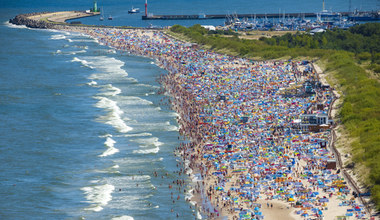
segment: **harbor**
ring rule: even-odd
[[[225,19],[229,17],[229,15],[225,14],[212,14],[208,15],[204,14],[199,14],[197,15],[150,15],[152,16],[146,15],[142,16],[142,20],[187,20],[208,19]],[[253,17],[260,18],[277,18],[282,17],[285,15],[287,17],[301,17],[316,18],[318,14],[319,13],[285,13],[287,14],[281,13],[267,13],[263,14],[235,14],[234,16],[238,18],[249,18]],[[349,12],[338,12],[343,16],[347,16],[351,13]]]

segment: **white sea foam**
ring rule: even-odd
[[[99,156],[102,157],[103,157],[111,155],[116,153],[119,152],[119,149],[115,148],[114,145],[117,142],[112,139],[113,138],[107,137],[106,141],[104,143],[107,148],[108,149]]]
[[[124,77],[128,76],[128,73],[123,69],[121,68],[126,64],[122,61],[112,57],[102,56],[93,56],[91,57],[84,57],[84,59],[91,61],[92,66],[98,70],[99,72],[89,77],[92,79],[111,79],[114,77]]]
[[[134,218],[130,216],[119,216],[121,217],[115,217],[111,219],[113,220],[134,220]]]
[[[185,195],[185,200],[192,200],[190,199],[194,196],[193,193],[193,189],[190,190],[189,189]]]
[[[179,129],[177,126],[171,125],[169,121],[165,122],[166,127],[165,125],[165,130],[170,131],[178,131]]]
[[[68,55],[66,54],[73,55],[80,53],[85,53],[88,51],[84,50],[77,51],[65,52],[60,51],[62,50],[58,50],[54,53],[57,54],[61,54]],[[71,61],[76,62],[80,62],[82,61],[77,59],[79,58],[75,59],[74,61],[74,59]],[[86,65],[87,64],[89,63],[84,63],[85,67]],[[87,67],[89,67],[88,65]]]
[[[114,136],[110,134],[107,134],[99,136],[101,138],[113,137]]]
[[[163,122],[153,123],[146,123],[142,124],[148,129],[158,130],[171,131],[177,131],[180,129],[177,126],[173,125],[172,126],[168,120],[167,122],[161,123]],[[154,108],[154,114],[158,114],[157,113],[157,110],[156,112]],[[145,111],[149,111],[149,109]],[[156,115],[152,115],[154,116]]]
[[[55,40],[59,40],[66,39],[66,36],[62,34],[54,34],[56,35],[52,35],[50,39]]]
[[[156,137],[153,137],[149,138],[142,138],[133,140],[131,140],[140,144],[139,147],[144,148],[139,150],[134,150],[133,153],[140,154],[145,154],[158,153],[160,149],[159,146],[163,145],[163,143],[159,141],[160,140]],[[154,148],[149,148],[149,147],[153,147]]]
[[[133,153],[138,154],[155,154],[159,152],[160,148],[158,147],[150,149],[137,150],[134,150]]]
[[[106,91],[100,94],[103,94],[101,95],[110,96],[115,96],[121,93],[121,90],[118,88],[111,85],[113,84],[109,84],[102,86],[104,91],[105,89]]]
[[[150,88],[158,89],[162,88],[159,86],[147,84],[140,83],[140,84],[137,85],[140,86]]]
[[[92,86],[98,85],[97,84],[97,82],[92,80],[91,82],[87,83],[87,85]]]
[[[84,209],[87,210],[98,212],[102,210],[104,206],[105,206],[109,203],[108,202],[112,200],[112,192],[113,192],[115,188],[113,185],[109,184],[103,184],[105,185],[90,186],[81,188],[82,191],[84,191],[85,197],[88,200],[86,201],[92,205],[88,207]]]
[[[124,176],[113,176],[106,179],[107,183],[114,185],[117,192],[117,196],[114,196],[107,206],[111,209],[127,210],[131,210],[140,211],[149,210],[155,208],[149,205],[147,200],[153,196],[155,192],[152,189],[151,177],[148,175],[138,175],[128,176],[122,175]]]
[[[202,218],[202,217],[199,211],[197,211],[197,219],[201,220]]]
[[[119,165],[115,164],[117,165],[112,166],[112,168],[117,169],[119,168]]]
[[[133,141],[138,143],[141,144],[140,147],[144,147],[144,148],[146,147],[153,146],[157,147],[163,145],[163,143],[158,140],[160,139],[156,137],[152,137],[150,138],[143,138],[132,140]]]
[[[74,57],[71,61],[72,62],[79,62],[84,66],[92,69],[94,68],[90,65],[91,63],[86,60],[77,58],[78,57]]]
[[[73,42],[73,40],[69,38],[66,40],[69,42]]]
[[[123,96],[121,102],[122,104],[129,105],[150,105],[154,104],[152,102],[145,99],[139,98],[141,97],[131,96]]]
[[[126,125],[127,124],[123,121],[127,119],[127,118],[122,119],[121,116],[123,112],[118,106],[116,102],[112,100],[105,97],[94,97],[100,101],[95,105],[96,107],[105,109],[109,111],[109,113],[108,114],[104,116],[100,116],[98,119],[112,126],[120,132],[122,133],[126,133],[132,130],[132,128]]]
[[[8,27],[13,28],[26,29],[30,29],[24,25],[17,25],[13,24],[8,21],[5,21],[4,24]]]
[[[135,134],[127,134],[122,136],[127,137],[135,137],[148,136],[152,136],[152,134],[150,133],[137,133]]]
[[[74,39],[76,40],[72,40],[72,42],[96,42],[94,43],[98,42],[94,39]]]
[[[178,113],[174,112],[169,112],[168,114],[173,117],[179,117],[180,115]]]
[[[85,53],[88,51],[84,50],[79,50],[81,51],[73,51],[68,53],[68,54],[73,55],[80,53]]]

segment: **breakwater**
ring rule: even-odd
[[[54,24],[41,20],[36,20],[28,18],[31,16],[40,15],[41,15],[49,13],[50,12],[42,12],[40,13],[24,14],[18,15],[14,18],[9,20],[10,23],[17,25],[24,25],[31,28],[36,28],[49,29],[54,28]]]
[[[55,28],[56,25],[60,25],[64,24],[68,25],[67,20],[75,19],[79,18],[99,15],[99,12],[94,12],[74,11],[64,11],[60,12],[43,12],[24,14],[17,15],[15,18],[9,20],[10,23],[17,25],[24,25],[28,27],[33,28],[50,29]]]

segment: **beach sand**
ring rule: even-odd
[[[283,127],[293,126],[291,120],[306,112],[318,112],[313,103],[323,103],[324,111],[329,108],[330,90],[318,90],[318,96],[294,100],[285,98],[281,95],[283,91],[293,91],[291,87],[300,88],[305,81],[316,77],[315,70],[299,62],[271,61],[257,62],[244,59],[186,47],[181,43],[176,42],[157,31],[66,27],[71,31],[78,31],[98,39],[101,43],[123,51],[153,58],[159,66],[168,70],[169,74],[162,77],[161,82],[170,95],[173,108],[179,115],[180,134],[191,143],[182,144],[178,152],[188,163],[183,172],[202,177],[190,184],[195,195],[191,199],[207,219],[237,219],[239,215],[262,216],[266,219],[303,219],[300,214],[306,212],[314,218],[311,208],[322,211],[325,219],[334,219],[338,216],[344,216],[348,208],[359,205],[358,200],[351,200],[349,190],[336,170],[327,170],[325,160],[334,158],[333,153],[316,144],[315,139],[327,140],[330,134],[326,131],[315,133],[286,133]],[[248,113],[253,116],[245,123],[240,123],[240,116]],[[291,207],[290,197],[299,202],[298,207]],[[221,94],[227,97],[225,101],[218,100]],[[274,204],[271,208],[266,207],[267,203]]]

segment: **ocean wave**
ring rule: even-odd
[[[113,217],[112,220],[134,220],[134,218],[130,216],[121,216],[117,217]]]
[[[73,55],[81,53],[85,53],[88,51],[84,50],[79,50],[81,51],[76,51],[68,52],[68,54]]]
[[[160,139],[156,137],[152,137],[150,138],[143,138],[132,140],[133,141],[138,143],[142,145],[139,146],[145,148],[147,147],[152,146],[158,147],[164,144],[165,143],[163,143],[158,140]]]
[[[151,101],[144,99],[141,98],[136,96],[122,96],[120,102],[121,104],[130,105],[153,105],[153,103]]]
[[[135,134],[127,134],[122,136],[127,137],[135,137],[148,136],[152,136],[152,134],[150,133],[137,133]]]
[[[55,40],[59,40],[66,39],[66,36],[62,34],[54,34],[56,35],[52,35],[50,38],[50,39]]]
[[[197,219],[201,220],[202,218],[202,216],[198,210],[197,212]]]
[[[123,112],[118,106],[116,102],[112,100],[105,97],[96,97],[94,98],[99,99],[99,102],[95,104],[96,107],[105,109],[109,111],[108,115],[102,116],[101,116],[97,119],[103,122],[112,126],[120,132],[122,133],[126,133],[134,129],[128,126],[127,126],[125,122],[123,121],[127,119],[127,118],[122,119],[121,116]]]
[[[185,195],[185,200],[192,200],[190,199],[194,196],[193,193],[194,190],[192,188],[190,191],[189,189]]]
[[[113,138],[107,137],[106,142],[105,140],[104,144],[107,148],[107,150],[100,155],[100,157],[104,157],[115,154],[115,153],[119,152],[119,149],[115,148],[114,145],[117,142],[112,139]]]
[[[86,84],[90,86],[96,86],[97,84],[97,82],[92,80],[91,82],[87,83]]]
[[[30,29],[24,25],[17,25],[13,24],[8,21],[5,21],[3,24],[8,27],[11,28],[27,29]]]
[[[121,90],[118,88],[111,85],[113,84],[109,84],[102,86],[104,88],[102,89],[107,91],[100,94],[102,95],[109,96],[115,96],[121,93]]]
[[[80,62],[82,65],[91,69],[93,69],[93,67],[89,65],[91,63],[88,61],[83,59],[83,60],[76,57],[75,57],[70,61],[73,62]]]
[[[70,42],[93,42],[97,43],[98,42],[94,39],[75,39]]]
[[[177,126],[171,125],[169,121],[167,121],[166,123],[165,121],[165,126],[166,124],[165,129],[167,131],[178,131],[179,129]]]
[[[157,154],[159,152],[160,148],[158,147],[154,148],[148,149],[137,150],[134,150],[133,153],[138,154]]]
[[[173,131],[177,131],[180,129],[177,126],[173,125],[172,126],[168,120],[167,122],[161,123],[163,122],[153,123],[145,123],[141,124],[147,129],[152,130],[156,130]],[[147,109],[146,113],[148,111]],[[155,116],[154,114],[153,117]]]
[[[58,54],[69,55],[75,55],[79,53],[85,53],[88,51],[84,50],[76,51],[66,52],[62,52],[62,51],[58,49],[54,54]],[[80,62],[79,60],[75,60],[74,62]],[[87,64],[89,63],[84,63]]]
[[[105,206],[109,203],[108,202],[112,200],[112,192],[113,192],[115,188],[113,185],[109,184],[105,184],[103,185],[83,187],[82,186],[81,190],[84,191],[85,197],[87,200],[86,202],[92,204],[88,207],[84,209],[86,210],[98,212],[102,210],[104,206]]]
[[[121,68],[126,64],[122,61],[112,57],[102,56],[95,56],[91,57],[86,57],[84,58],[92,62],[93,67],[94,67],[100,72],[95,75],[91,76],[92,78],[95,77],[102,79],[109,79],[116,76],[123,77],[129,76],[128,75],[128,73],[123,69]]]
[[[150,88],[158,89],[162,88],[159,86],[147,84],[140,83],[140,84],[137,85],[140,86]]]

